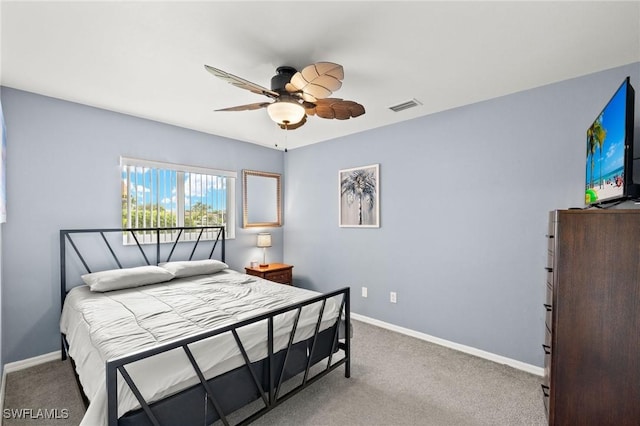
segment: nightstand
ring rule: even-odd
[[[283,284],[293,285],[292,274],[292,265],[277,263],[271,263],[265,267],[245,267],[246,274],[260,277],[272,281]]]

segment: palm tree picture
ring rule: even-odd
[[[372,165],[342,170],[339,171],[339,227],[379,227],[379,164]]]

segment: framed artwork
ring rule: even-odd
[[[264,172],[249,170],[242,170],[242,177],[243,199],[243,228],[256,227],[278,227],[282,226],[281,189],[281,175],[277,173]]]
[[[379,227],[380,208],[379,187],[379,164],[365,166],[341,170],[339,172],[339,227],[375,228]]]

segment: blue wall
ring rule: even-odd
[[[59,347],[58,229],[65,228],[120,226],[120,179],[118,161],[120,155],[232,170],[250,169],[284,173],[285,228],[272,229],[275,244],[268,258],[293,264],[295,284],[320,291],[351,285],[353,312],[534,365],[542,366],[543,317],[547,216],[549,210],[583,205],[586,130],[624,78],[630,74],[634,86],[640,91],[640,63],[615,69],[333,140],[284,152],[3,87],[1,93],[8,134],[8,222],[2,227],[2,364],[54,351]],[[381,227],[377,229],[338,228],[338,170],[375,163],[380,163],[381,191]],[[252,259],[261,257],[261,251],[254,247],[256,230],[237,228],[237,238],[229,243],[228,262],[239,271]],[[240,178],[237,182],[237,225],[242,225]],[[389,291],[397,291],[398,304],[389,304]],[[360,298],[360,286],[368,286],[369,298]],[[640,112],[636,118],[636,136],[640,136]]]
[[[547,217],[550,210],[584,205],[585,146],[586,130],[627,75],[632,76],[632,84],[640,91],[640,64],[635,64],[471,105],[291,151],[285,158],[286,208],[284,261],[295,265],[296,284],[321,291],[352,285],[352,311],[363,315],[537,366],[543,366],[543,344]],[[338,170],[380,163],[381,228],[377,229],[338,228]],[[397,291],[397,305],[389,302],[389,291]],[[640,137],[640,112],[636,116],[636,136]],[[362,298],[360,287],[368,287],[368,298]]]
[[[248,169],[283,173],[283,153],[272,149],[188,130],[164,124],[3,87],[1,93],[7,128],[8,143],[7,183],[7,223],[3,225],[2,240],[2,293],[2,364],[50,352],[59,348],[59,275],[58,230],[65,228],[120,227],[121,221],[119,156],[123,156],[237,171],[236,197],[237,217],[236,240],[229,240],[227,260],[234,269],[241,270],[252,259],[261,258],[262,251],[255,247],[256,235],[261,229],[242,230],[241,187],[241,169]],[[274,246],[269,249],[269,259],[282,261],[282,228],[272,228]]]

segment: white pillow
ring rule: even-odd
[[[158,265],[171,273],[176,277],[187,277],[196,275],[211,274],[221,271],[228,268],[227,264],[217,260],[211,259],[204,259],[206,260],[184,261],[178,261],[161,263]]]
[[[142,266],[130,268],[108,270],[87,274],[81,276],[82,280],[89,286],[91,291],[100,292],[129,288],[168,281],[174,278],[173,274],[165,269],[155,266]]]

